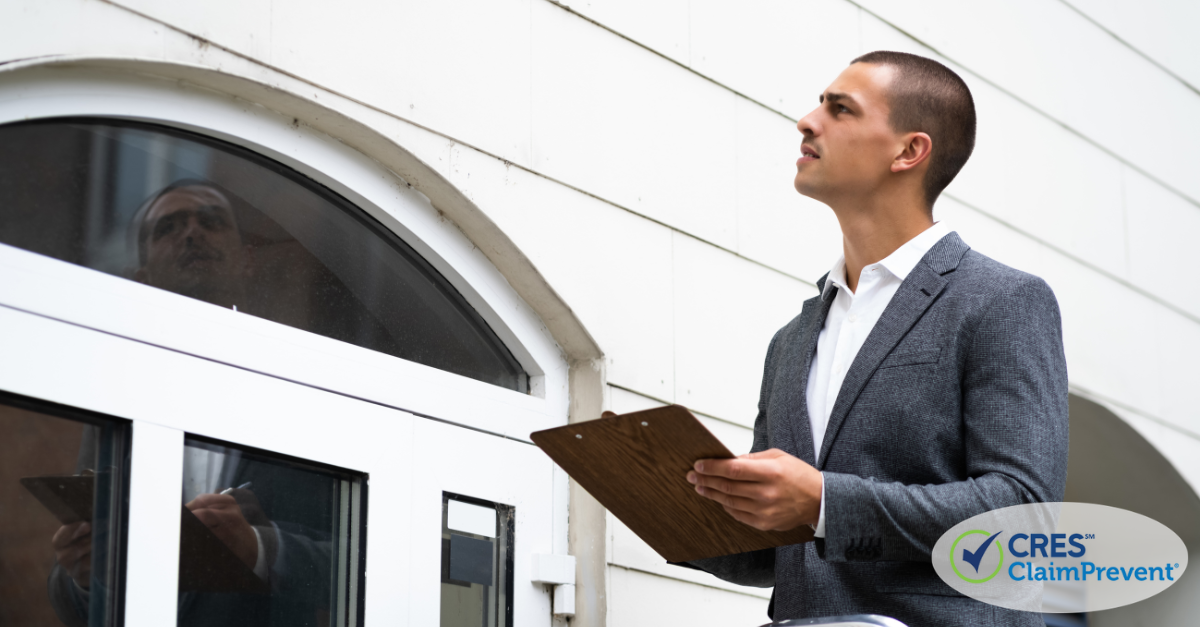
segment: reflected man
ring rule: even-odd
[[[248,459],[239,451],[215,445],[187,445],[184,456],[184,506],[263,584],[260,590],[246,590],[243,584],[210,577],[202,590],[192,590],[183,575],[179,603],[179,625],[317,625],[328,616],[331,541],[317,495],[331,494],[328,484],[315,475],[257,459]],[[250,256],[239,229],[230,194],[207,182],[189,179],[171,184],[150,197],[136,213],[131,229],[139,261],[134,280],[221,306],[236,308],[246,300]],[[90,521],[61,526],[51,540],[57,562],[48,581],[51,601],[63,623],[72,626],[88,624],[93,536]],[[209,568],[210,554],[181,553],[182,570],[196,572]],[[77,468],[94,468],[96,457],[86,434]],[[288,522],[271,520],[268,511]]]
[[[184,179],[164,188],[145,203],[135,216],[138,263],[133,279],[146,284],[227,308],[244,305],[246,297],[246,281],[249,275],[249,251],[243,242],[233,207],[228,195],[210,183],[192,179]]]

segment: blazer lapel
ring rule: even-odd
[[[831,413],[816,466],[819,470],[824,467],[832,444],[855,401],[879,365],[921,317],[949,282],[943,275],[955,269],[959,261],[969,248],[953,231],[935,244],[917,264],[900,286],[856,356],[844,380]]]
[[[806,390],[808,378],[815,352],[819,335],[836,294],[836,289],[825,298],[821,297],[828,274],[817,282],[818,298],[806,301],[801,318],[804,322],[793,345],[795,352],[789,355],[788,361],[799,369],[790,379],[798,384],[792,390],[796,400],[788,405],[797,410],[786,417],[786,435],[792,440],[792,450],[796,456],[811,464],[815,464],[816,456],[813,445]]]

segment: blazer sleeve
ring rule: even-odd
[[[737,584],[755,587],[773,587],[775,583],[775,549],[772,548],[725,556],[697,560],[679,565],[709,572],[721,579]],[[784,330],[780,330],[773,338],[768,348],[760,394],[751,452],[758,452],[770,448],[768,435],[769,431],[766,408],[770,397],[773,367],[772,363],[776,345]]]
[[[926,561],[943,531],[968,518],[993,509],[1027,503],[1061,501],[1065,489],[1068,448],[1068,399],[1067,374],[1058,304],[1048,284],[1035,276],[1023,275],[988,303],[966,342],[967,356],[960,372],[962,396],[961,417],[965,433],[966,479],[938,485],[905,485],[827,471],[825,477],[826,539],[817,541],[817,553],[827,561]]]

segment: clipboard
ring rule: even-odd
[[[95,476],[89,475],[26,477],[19,479],[20,484],[29,492],[52,514],[64,525],[85,521],[90,522],[93,516],[93,496]]]
[[[262,580],[186,507],[181,507],[179,581],[180,591],[213,592],[237,592],[255,594],[269,594],[269,586]],[[64,525],[85,521],[92,522],[95,475],[86,474],[74,476],[49,476],[20,478],[20,483],[48,510]]]
[[[697,494],[685,476],[697,459],[727,459],[736,457],[683,406],[672,405],[599,419],[531,433],[531,439],[589,493],[669,562],[681,562],[808,542],[814,538],[808,525],[784,532],[757,530],[730,517],[718,503]]]

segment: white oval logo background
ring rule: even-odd
[[[1148,517],[1123,509],[1088,503],[1045,503],[1002,508],[968,519],[950,529],[937,542],[931,555],[937,574],[954,589],[970,597],[1002,607],[1033,612],[1090,612],[1128,605],[1162,592],[1186,572],[1188,553],[1183,541],[1169,528]],[[1048,607],[1043,604],[1043,585],[1052,582],[1055,587],[1072,587],[1077,593],[1067,608],[1060,598]]]

